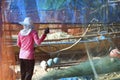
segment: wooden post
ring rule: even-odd
[[[0,2],[0,63],[1,66],[2,59],[2,12],[1,7],[2,3],[1,5],[2,1],[2,0]],[[1,80],[2,68],[2,67],[0,66],[0,78]]]
[[[14,61],[15,62],[13,54],[14,56],[14,54],[11,47],[13,47],[11,45],[7,44],[6,45],[7,41],[8,37],[7,39],[6,36],[9,37],[12,35],[9,33],[10,31],[9,32],[10,29],[6,33],[3,29],[3,26],[5,29],[5,26],[6,28],[4,18],[6,17],[4,16],[5,6],[6,6],[4,2],[5,2],[5,0],[1,0],[0,3],[0,80],[17,80],[15,79],[16,77],[15,68],[13,62]],[[7,33],[9,34],[6,34]]]
[[[1,14],[2,16],[1,8],[1,4],[2,2],[0,0],[0,54],[1,52],[1,45],[2,41],[1,43],[2,31],[2,18]]]

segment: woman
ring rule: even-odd
[[[43,42],[46,37],[46,36],[49,32],[49,28],[46,28],[44,32],[40,38],[39,39],[38,34],[36,30],[34,30],[33,22],[32,21],[30,17],[26,17],[23,22],[20,22],[21,25],[23,25],[23,28],[18,34],[17,44],[20,48],[19,56],[20,62],[21,80],[31,80],[32,78],[33,73],[34,69],[35,61],[34,57],[35,59],[34,55],[35,51],[34,50],[34,44],[36,43],[38,45],[42,44],[40,43]]]

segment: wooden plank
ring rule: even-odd
[[[87,37],[97,37],[101,36],[101,34],[94,34],[88,35],[88,34],[84,36],[79,35],[81,36],[74,36],[73,38],[69,38],[57,39],[45,40],[43,41],[46,42],[59,41],[63,40],[76,39]],[[120,30],[119,32],[112,32],[104,34],[103,35],[104,36],[111,35],[115,35],[120,34]],[[16,38],[13,38],[13,41],[16,41]]]

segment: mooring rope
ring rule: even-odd
[[[95,68],[94,64],[92,60],[92,57],[91,57],[89,49],[87,43],[85,42],[86,51],[87,53],[88,59],[90,63],[90,65],[94,74],[95,80],[99,79],[98,78],[98,75]]]
[[[82,35],[75,43],[70,46],[57,51],[53,52],[48,52],[45,50],[40,48],[41,50],[47,53],[52,54],[57,53],[70,49],[80,42],[81,39],[83,39],[81,38],[85,36],[90,26],[89,24],[87,28],[85,31]]]

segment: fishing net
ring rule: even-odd
[[[3,23],[1,24],[2,28],[1,30],[2,34],[1,39],[1,56],[0,54],[1,59],[0,74],[1,74],[0,79],[5,80],[11,80],[20,79],[19,61],[18,57],[19,53],[19,49],[16,44],[18,31],[19,32],[22,28],[22,26],[18,24],[18,22],[23,21],[26,16],[30,16],[34,22],[35,28],[38,32],[40,37],[46,27],[50,27],[50,32],[40,46],[35,46],[35,57],[36,63],[33,76],[33,80],[55,80],[76,79],[74,80],[81,79],[85,80],[88,79],[95,79],[97,80],[100,76],[100,74],[105,74],[109,73],[118,72],[119,70],[119,59],[117,58],[111,60],[110,56],[109,55],[110,51],[116,47],[119,47],[120,31],[119,33],[120,30],[118,22],[120,21],[119,12],[120,14],[119,8],[120,2],[118,1],[111,0],[107,1],[103,0],[96,0],[92,1],[92,0],[88,1],[84,0],[29,0],[31,1],[23,0],[24,1],[18,0],[5,0],[2,4],[2,18],[1,18]],[[46,69],[46,63],[47,65],[47,71],[45,71]],[[9,74],[4,74],[6,72]],[[103,78],[100,80],[104,80]],[[32,5],[30,4],[33,3]]]

